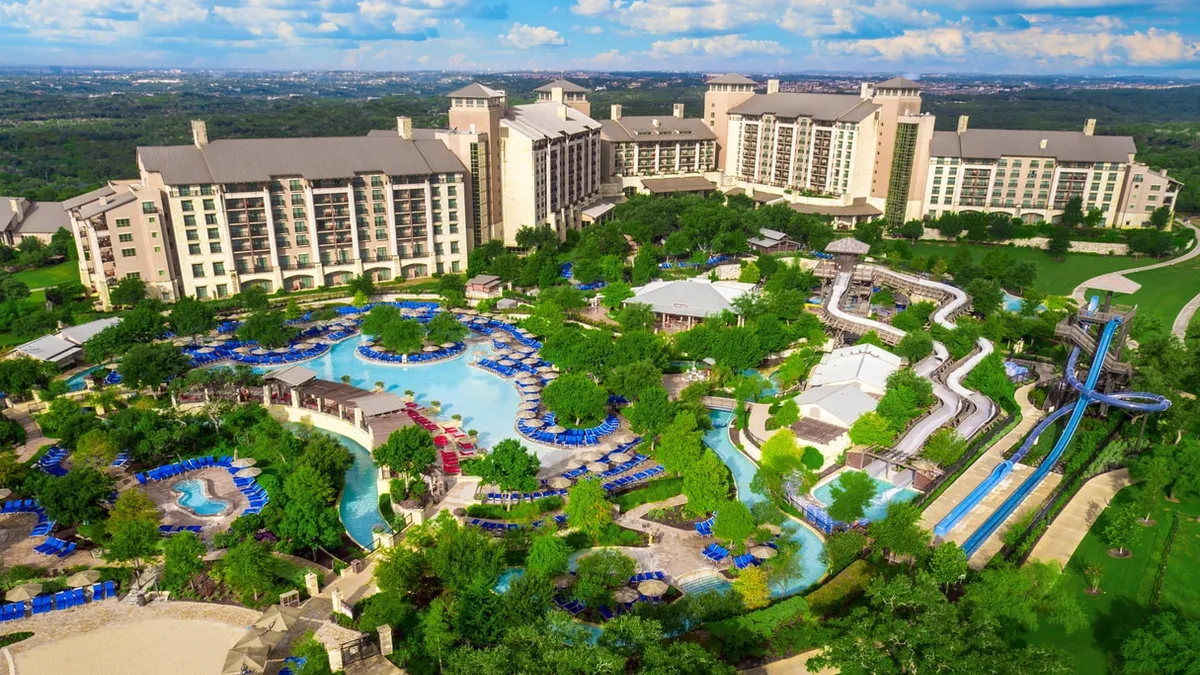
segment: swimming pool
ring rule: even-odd
[[[1002,305],[1005,310],[1012,313],[1020,313],[1024,300],[1023,298],[1010,294],[1008,291],[1003,291]],[[1043,304],[1039,304],[1036,310],[1038,312],[1045,311],[1047,307]]]
[[[182,508],[198,516],[214,516],[223,514],[228,510],[230,502],[214,498],[209,494],[206,483],[199,479],[185,479],[172,484],[172,489],[181,494],[175,502]]]
[[[921,493],[916,490],[905,487],[898,487],[885,480],[874,478],[877,493],[865,509],[864,518],[869,521],[881,520],[885,517],[888,504],[895,502],[908,502],[916,498]],[[827,481],[819,485],[813,490],[812,495],[826,507],[833,503],[831,491],[833,483],[837,481],[842,472],[838,472]],[[844,469],[849,472],[855,469]]]
[[[80,372],[72,376],[66,380],[69,391],[83,391],[86,387],[85,377],[102,367],[98,367],[94,368],[90,368]]]
[[[339,512],[347,533],[357,543],[367,549],[372,549],[374,540],[373,531],[376,526],[388,527],[378,509],[379,498],[376,480],[377,469],[372,457],[365,447],[346,436],[332,432],[324,431],[344,445],[353,455],[353,463],[346,473],[343,491],[339,504]]]
[[[501,574],[493,589],[496,593],[503,594],[510,590],[511,584],[514,580],[522,578],[525,573],[524,569],[519,567],[511,567],[505,569]]]
[[[748,506],[766,499],[749,488],[757,469],[756,465],[729,440],[728,426],[733,417],[733,413],[722,411],[710,411],[710,418],[714,428],[704,434],[704,443],[712,449],[730,469],[737,486],[738,499]],[[788,529],[792,529],[791,538],[800,544],[800,574],[783,585],[772,584],[772,596],[777,598],[789,596],[804,590],[819,581],[826,568],[820,557],[825,545],[820,536],[808,527],[793,522]]]

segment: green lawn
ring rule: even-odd
[[[1154,526],[1139,530],[1132,557],[1123,560],[1110,557],[1102,533],[1113,510],[1135,500],[1141,487],[1133,486],[1119,492],[1085,537],[1064,571],[1062,583],[1079,598],[1080,604],[1090,620],[1090,626],[1069,635],[1045,622],[1038,631],[1025,637],[1032,643],[1051,645],[1067,652],[1074,657],[1076,672],[1094,674],[1117,672],[1113,662],[1123,640],[1153,612],[1150,606],[1155,581],[1174,511],[1200,513],[1200,502],[1195,501],[1173,504],[1161,499],[1153,510]],[[1200,523],[1184,523],[1180,528],[1172,553],[1159,609],[1172,609],[1193,615],[1200,613],[1200,607],[1196,604],[1198,565],[1200,561]],[[1103,594],[1097,596],[1087,595],[1083,569],[1088,564],[1099,564],[1105,569],[1100,585]]]
[[[1127,277],[1143,286],[1140,290],[1130,295],[1114,295],[1114,302],[1125,305],[1138,305],[1138,315],[1158,318],[1162,323],[1164,329],[1169,330],[1179,312],[1200,290],[1200,257],[1176,265],[1131,275]],[[1088,290],[1088,297],[1098,294],[1102,299],[1105,294],[1099,291]]]
[[[950,259],[959,248],[967,248],[977,262],[989,252],[997,249],[1007,252],[1013,260],[1034,262],[1038,267],[1038,276],[1033,288],[1042,293],[1054,295],[1070,295],[1076,286],[1086,280],[1098,275],[1148,264],[1147,260],[1126,256],[1108,256],[1074,253],[1065,255],[1062,261],[1057,260],[1044,250],[1012,246],[994,247],[976,244],[950,243],[919,241],[913,246],[913,254],[921,257],[938,256]]]
[[[31,288],[42,288],[56,285],[70,281],[79,281],[79,269],[77,261],[69,260],[58,265],[16,272],[13,276]]]

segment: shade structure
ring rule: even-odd
[[[623,604],[636,601],[639,597],[638,591],[630,587],[626,586],[615,590],[613,596],[616,601]]]
[[[234,352],[241,354],[248,354],[252,351],[250,347],[241,346],[243,347],[238,347],[234,349]]]
[[[242,675],[246,673],[262,673],[265,669],[268,652],[268,648],[262,647],[231,648],[227,654],[222,671],[222,675]]]
[[[609,468],[608,464],[601,462],[592,462],[587,465],[589,472],[597,473],[601,473],[605,471]]]
[[[522,403],[519,407],[520,410],[529,411],[535,410],[539,407],[539,403],[536,401],[527,401]]]
[[[542,373],[548,373],[553,372],[553,367],[548,365],[544,365],[536,368],[537,372]]]
[[[536,356],[530,356],[523,359],[522,362],[528,365],[532,365],[538,363],[541,359]]]
[[[534,347],[526,345],[522,345],[515,348],[517,352],[518,351],[526,354],[533,353],[537,351]]]
[[[782,528],[778,525],[771,523],[766,523],[760,527],[762,527],[773,534],[779,534],[782,532]]]
[[[542,390],[542,386],[540,384],[532,383],[519,383],[525,393],[539,392]]]
[[[775,549],[767,546],[757,546],[750,549],[749,553],[760,560],[768,559],[774,557],[779,552]]]
[[[572,484],[571,480],[560,476],[556,476],[548,481],[547,485],[552,488],[557,489],[562,489],[570,487]]]
[[[82,588],[96,583],[101,577],[99,570],[84,570],[69,577],[66,582],[69,587],[74,588]]]
[[[466,315],[470,315],[472,316],[477,314],[478,313],[476,309],[471,308],[467,308],[467,309],[460,310],[461,313]]]
[[[554,586],[560,589],[564,589],[574,585],[577,579],[575,575],[571,574],[563,574],[556,577],[553,581]]]
[[[441,347],[446,349],[451,348],[455,346],[455,343],[451,342],[446,342],[441,344]]]
[[[658,597],[666,593],[669,587],[665,582],[655,579],[651,579],[638,584],[638,591],[647,596],[652,597]]]
[[[422,348],[422,352],[430,353],[438,351],[438,347],[431,345],[429,345]]]
[[[515,362],[510,359],[505,358],[499,361],[499,365],[507,367],[513,366]]]
[[[255,348],[257,349],[253,349],[250,353],[253,355],[265,355],[268,353],[267,350],[260,348]]]
[[[237,478],[254,478],[262,473],[261,469],[257,467],[249,467],[238,470],[234,475]]]
[[[543,372],[541,375],[542,378],[547,381],[551,381],[558,378],[558,374],[554,372]]]
[[[276,348],[271,350],[271,353],[280,354],[286,353],[290,350],[287,348]]]
[[[619,452],[608,455],[608,461],[615,463],[621,463],[626,462],[632,459],[632,457],[629,453],[623,452]]]
[[[498,354],[507,354],[511,352],[511,350],[509,347],[502,345],[498,346],[494,346],[492,350]]]
[[[245,468],[254,466],[256,463],[256,459],[248,457],[246,458],[241,458],[234,460],[231,464],[232,467],[237,468]]]
[[[635,437],[633,434],[627,431],[619,431],[610,437],[614,442],[621,443],[626,443],[632,441]]]
[[[11,602],[21,602],[30,600],[41,593],[43,586],[38,583],[26,583],[13,588],[6,593],[5,598]]]
[[[301,612],[299,608],[285,607],[278,605],[272,605],[253,623],[257,627],[267,628],[273,631],[285,632],[291,628],[299,621]]]
[[[576,458],[583,462],[590,462],[594,461],[599,460],[602,455],[602,453],[595,451],[589,451],[580,454]]]
[[[6,499],[11,496],[12,492],[10,489],[4,488],[0,488],[0,500]]]
[[[210,347],[206,347],[196,350],[196,354],[212,354],[215,350]]]
[[[511,341],[510,337],[503,335],[496,335],[492,337],[493,342],[507,343]]]
[[[559,425],[552,425],[545,430],[549,433],[556,434],[560,434],[566,431],[566,429]]]
[[[533,418],[526,422],[526,426],[533,428],[540,428],[544,426],[544,422],[540,419]]]
[[[585,462],[578,459],[572,459],[567,462],[566,466],[568,470],[572,470],[584,466]]]
[[[527,402],[540,402],[540,395],[536,392],[528,392],[523,396],[523,400]]]
[[[517,418],[520,419],[531,420],[536,418],[537,414],[532,410],[526,410],[518,413]]]
[[[526,373],[516,377],[517,381],[522,382],[528,382],[532,383],[537,381],[535,377],[530,374]]]
[[[264,648],[270,650],[279,644],[285,636],[285,632],[280,632],[274,631],[266,627],[258,627],[257,626],[248,630],[246,634],[236,643],[234,649],[245,649]]]

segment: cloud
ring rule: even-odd
[[[697,38],[683,38],[655,41],[651,46],[649,56],[660,59],[684,56],[718,57],[727,58],[749,55],[783,55],[790,52],[787,48],[775,41],[747,39],[742,35],[730,34],[720,36]]]
[[[514,22],[507,33],[497,36],[502,44],[520,49],[526,49],[544,46],[556,47],[566,45],[566,41],[558,31],[542,26],[534,26]]]
[[[601,68],[607,68],[627,65],[633,61],[633,56],[617,49],[613,49],[595,55],[582,61],[580,65]]]
[[[571,7],[571,11],[578,14],[586,16],[592,16],[604,14],[614,10],[617,3],[612,0],[577,0],[576,4]]]
[[[872,24],[888,28],[887,33],[902,28],[928,27],[937,23],[942,19],[937,13],[924,9],[918,9],[900,0],[805,0],[791,2],[776,23],[785,30],[808,37],[840,35],[861,35],[865,27]]]
[[[456,67],[462,65],[466,60],[466,55],[461,53],[457,53],[450,56],[447,60],[448,65],[452,67]]]

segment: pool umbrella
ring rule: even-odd
[[[531,420],[537,418],[537,414],[531,410],[528,410],[521,412],[517,415],[518,419]]]
[[[539,373],[548,373],[553,372],[553,368],[548,365],[544,365],[536,368]]]
[[[510,337],[502,335],[492,336],[492,339],[494,342],[507,343],[511,341]]]
[[[541,376],[543,380],[550,381],[554,380],[558,378],[558,374],[554,372],[543,372]]]
[[[518,382],[527,383],[534,383],[537,381],[535,377],[527,373],[516,378]]]
[[[250,353],[253,355],[264,355],[268,353],[265,349],[259,348],[255,348],[257,349],[253,349]]]
[[[0,488],[0,500],[6,499],[11,496],[12,492],[10,489],[4,488]]]
[[[597,473],[601,473],[605,471],[609,468],[608,464],[601,462],[595,461],[597,462],[592,462],[587,465],[588,472]]]
[[[572,574],[562,574],[555,578],[553,581],[554,586],[559,589],[564,589],[573,585],[576,581],[576,576]]]
[[[528,356],[521,361],[528,365],[532,365],[538,363],[541,359],[536,356]]]
[[[782,528],[778,525],[771,523],[766,523],[760,527],[762,527],[772,533],[777,535],[782,532]]]
[[[537,384],[525,383],[519,383],[523,387],[523,391],[527,393],[540,392],[543,386]]]
[[[552,425],[545,430],[549,433],[556,434],[560,434],[566,431],[566,429],[559,425]]]
[[[566,466],[568,470],[572,470],[584,466],[585,462],[580,459],[572,459],[567,462]]]
[[[448,349],[454,347],[456,343],[450,342],[446,342],[441,344],[441,347],[444,348]]]
[[[517,346],[516,350],[527,354],[533,353],[537,351],[534,347],[526,345],[522,345],[518,347]]]
[[[235,468],[245,468],[254,466],[256,463],[256,459],[249,457],[234,460],[230,465]]]
[[[31,600],[41,593],[43,586],[38,583],[27,583],[18,586],[8,591],[5,597],[9,602],[21,602]]]
[[[298,608],[285,607],[278,605],[272,605],[253,623],[257,627],[267,628],[273,631],[285,632],[291,628],[298,622],[301,613]]]
[[[226,657],[222,672],[223,675],[242,675],[247,672],[254,673],[264,672],[267,659],[268,649],[264,647],[246,647],[230,649]]]
[[[509,348],[505,346],[501,346],[497,347],[493,347],[493,351],[499,354],[506,354],[512,352]]]
[[[757,546],[750,549],[749,553],[755,557],[761,560],[772,558],[778,553],[776,549],[766,546]]]
[[[271,349],[271,353],[280,354],[288,352],[290,350],[287,348],[276,348],[272,350]]]
[[[262,473],[261,469],[256,467],[242,468],[233,475],[237,478],[254,478]]]
[[[242,346],[234,349],[234,352],[241,354],[248,354],[252,351],[250,347]]]
[[[528,401],[521,404],[518,408],[524,411],[530,411],[535,410],[539,407],[539,403],[535,401]]]
[[[461,310],[461,313],[467,315],[472,316],[478,314],[477,310],[470,308]]]
[[[428,353],[434,352],[438,350],[438,347],[431,345],[423,347],[422,351]]]
[[[572,484],[570,480],[561,476],[556,476],[548,481],[547,485],[552,488],[557,489],[569,488]]]
[[[626,462],[632,459],[632,457],[629,453],[623,452],[617,452],[619,453],[614,453],[608,456],[609,461],[617,464]]]
[[[626,443],[631,441],[636,437],[628,431],[620,431],[613,435],[612,440],[618,443]]]
[[[66,581],[67,585],[72,588],[82,588],[96,583],[100,578],[100,572],[97,570],[84,570],[69,577]]]
[[[244,648],[266,648],[268,651],[279,644],[285,636],[285,632],[277,632],[265,627],[257,627],[257,626],[248,630],[246,634],[235,644],[235,649]],[[282,630],[286,631],[286,627]]]
[[[196,350],[196,354],[212,354],[215,350],[210,347],[206,347]]]
[[[577,456],[577,459],[583,462],[590,462],[594,461],[599,460],[602,455],[602,453],[594,451],[588,451],[581,454]]]
[[[633,602],[639,599],[639,595],[638,591],[632,588],[626,586],[617,589],[613,594],[616,601],[623,604]]]
[[[651,579],[638,584],[638,590],[643,594],[650,597],[658,597],[666,593],[669,588],[667,584],[662,581],[655,579]]]
[[[540,395],[535,392],[528,392],[524,394],[523,400],[527,402],[540,402]]]
[[[526,426],[533,428],[539,428],[543,426],[544,422],[540,419],[533,418],[535,419],[530,419],[526,422]]]
[[[510,367],[514,365],[514,361],[510,359],[505,358],[498,362],[500,366]]]

